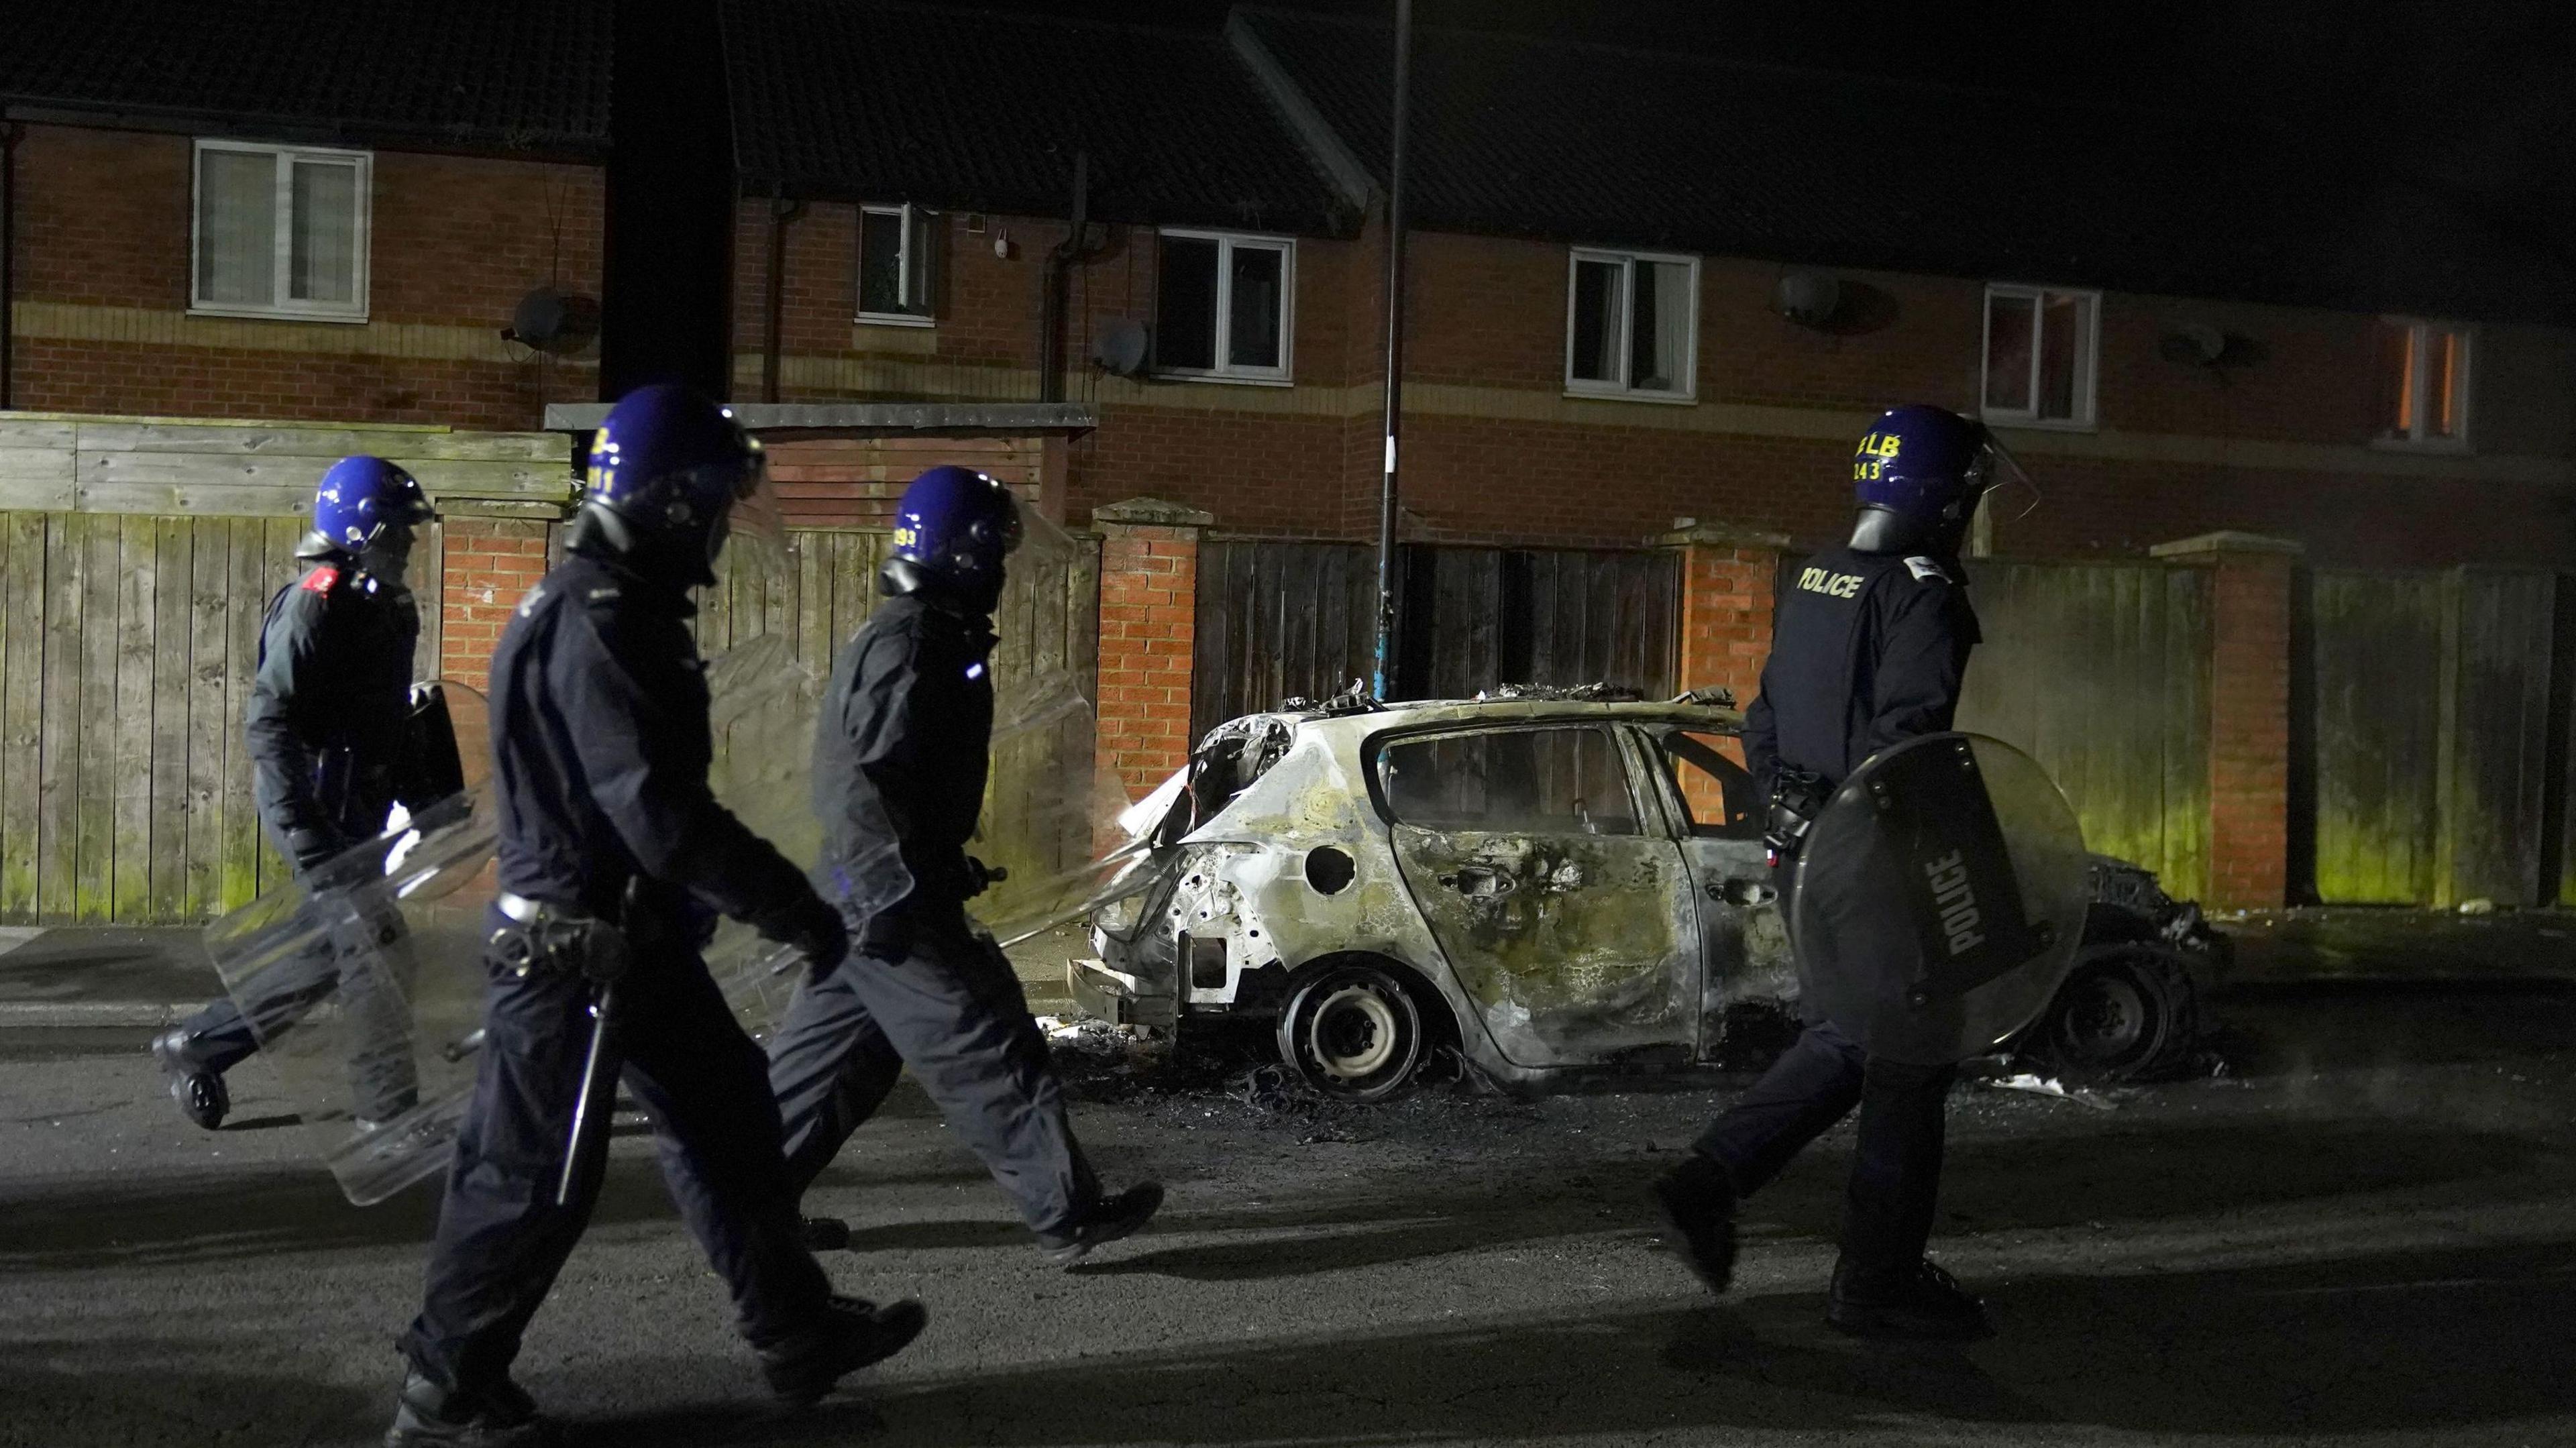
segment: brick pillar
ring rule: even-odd
[[[1714,687],[1731,688],[1741,704],[1749,703],[1757,691],[1761,669],[1770,647],[1776,576],[1781,555],[1789,543],[1786,534],[1694,524],[1659,536],[1657,544],[1679,551],[1680,593],[1677,692]]]
[[[1185,762],[1190,745],[1191,698],[1196,612],[1196,574],[1200,537],[1214,519],[1208,513],[1148,497],[1094,508],[1092,519],[1103,535],[1100,574],[1097,761],[1132,797],[1140,796]]]
[[[2204,903],[2220,908],[2276,908],[2286,903],[2288,875],[2288,809],[2292,588],[2302,547],[2296,541],[2221,531],[2155,547],[2155,557],[2212,568],[2212,658],[2210,684],[2210,878]]]
[[[491,655],[513,610],[547,570],[549,517],[529,517],[523,508],[505,516],[450,511],[443,517],[440,569],[441,651],[439,675],[486,692]]]

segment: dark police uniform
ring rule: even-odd
[[[816,881],[826,898],[843,902],[855,943],[841,967],[802,988],[772,1039],[770,1076],[784,1115],[790,1172],[801,1191],[878,1107],[907,1062],[957,1135],[979,1155],[1042,1236],[1068,1232],[1100,1187],[1073,1134],[1044,1043],[1010,963],[989,940],[970,929],[963,904],[982,884],[966,852],[982,808],[994,711],[988,657],[996,640],[985,624],[910,594],[883,602],[837,658],[814,747],[814,790],[825,841]],[[849,877],[891,825],[912,885],[895,903],[865,916],[851,902],[867,890]]]
[[[1980,633],[1953,561],[1839,550],[1818,553],[1788,579],[1777,610],[1773,648],[1745,723],[1746,760],[1758,783],[1769,790],[1785,767],[1820,775],[1827,794],[1872,754],[1906,739],[1951,729],[1963,670]],[[1863,1272],[1892,1274],[1910,1270],[1922,1255],[1932,1220],[1943,1151],[1945,1101],[1956,1067],[1917,1067],[1871,1058],[1830,1023],[1816,1021],[1775,1065],[1702,1134],[1696,1149],[1726,1166],[1738,1195],[1748,1195],[1774,1178],[1806,1143],[1860,1106],[1859,1140],[1848,1196],[1843,1246],[1846,1259]]]
[[[665,1178],[693,1233],[732,1293],[743,1334],[761,1348],[810,1329],[825,1311],[830,1287],[802,1241],[761,1053],[735,1022],[698,953],[715,910],[757,923],[820,908],[800,872],[716,803],[706,783],[712,752],[706,683],[687,621],[695,610],[683,589],[651,583],[577,551],[555,567],[520,606],[495,652],[490,695],[502,903],[488,919],[502,936],[533,910],[551,921],[620,920],[633,958],[617,989],[602,1081],[618,1073],[655,1122]],[[605,1111],[584,1134],[574,1201],[558,1208],[554,1197],[585,1069],[591,988],[579,971],[553,960],[517,974],[495,952],[474,1101],[458,1141],[428,1268],[424,1308],[402,1342],[414,1367],[439,1387],[479,1394],[499,1389],[527,1325],[587,1223],[606,1154]]]
[[[406,742],[418,617],[412,593],[344,565],[323,562],[278,593],[268,604],[245,724],[256,808],[263,825],[300,880],[341,852],[382,832],[398,795],[397,765]],[[401,1006],[355,990],[344,1004],[357,1020],[376,1024],[359,1035],[387,1037],[354,1063],[356,1114],[381,1121],[410,1106],[415,1083]],[[271,967],[245,993],[264,1033],[287,1027],[340,984],[334,957],[327,949]],[[251,1023],[231,999],[220,999],[183,1024],[193,1065],[221,1074],[259,1049]],[[404,798],[399,801],[416,812],[434,801]]]

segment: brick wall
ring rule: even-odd
[[[543,521],[466,516],[450,516],[442,523],[442,590],[440,676],[483,687],[488,677],[491,655],[514,609],[547,570],[549,524]]]
[[[2217,908],[2267,908],[2285,904],[2287,881],[2291,612],[2299,550],[2296,543],[2241,533],[2218,533],[2158,547],[2157,555],[2212,568],[2210,712],[2210,883],[2205,902]]]
[[[1148,499],[1104,506],[1094,514],[1102,533],[1097,702],[1097,762],[1133,797],[1140,797],[1186,761],[1191,741],[1191,674],[1197,613],[1197,556],[1208,515]]]
[[[1534,241],[1419,233],[1411,240],[1405,506],[1409,538],[1631,546],[1687,517],[1788,534],[1803,548],[1837,537],[1848,518],[1847,451],[1872,409],[1902,399],[1972,407],[1979,383],[1982,281],[1845,273],[1870,321],[1835,334],[1791,324],[1770,311],[1779,265],[1704,258],[1696,405],[1567,399],[1562,378],[1566,248]],[[2394,458],[2368,449],[2367,316],[2112,294],[2103,302],[2098,433],[2015,435],[2046,496],[2029,516],[1998,521],[1998,549],[2021,556],[2131,555],[2179,533],[2240,528],[2297,538],[2329,562],[2548,562],[2575,546],[2576,333],[2492,326],[2479,335],[2475,459]],[[1108,500],[1148,494],[1214,513],[1245,533],[1364,538],[1377,522],[1381,234],[1373,223],[1357,240],[1298,239],[1294,388],[1122,381],[1088,368],[1089,340],[1119,318],[1152,318],[1156,250],[1149,230],[1108,226],[1102,251],[1068,276],[1067,396],[1097,406],[1102,425],[1070,448],[1067,509],[1075,521]],[[818,204],[790,225],[780,391],[786,400],[918,396],[997,399],[1035,397],[1043,261],[1063,223],[1005,216],[942,217],[936,328],[855,324],[855,207]],[[737,380],[760,378],[769,202],[741,212]],[[2184,323],[2214,326],[2252,341],[2259,360],[2220,376],[2159,357],[2159,339]]]
[[[186,137],[34,124],[18,147],[15,404],[25,410],[443,424],[504,431],[536,426],[545,401],[588,399],[597,389],[594,359],[545,359],[499,338],[519,297],[546,281],[597,297],[603,184],[595,167],[526,161],[374,152],[368,321],[359,323],[190,316],[192,141]]]

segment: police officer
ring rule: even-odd
[[[1141,1227],[1161,1203],[1162,1187],[1149,1181],[1107,1197],[1074,1137],[1046,1048],[1009,960],[966,916],[964,903],[988,885],[987,870],[966,853],[982,808],[994,714],[991,615],[1001,595],[1005,557],[1020,541],[1019,503],[1004,485],[977,471],[945,465],[920,474],[900,499],[892,556],[880,571],[884,601],[839,653],[818,726],[812,780],[825,843],[816,882],[841,908],[857,943],[835,970],[818,973],[801,988],[771,1042],[771,1079],[784,1116],[790,1173],[801,1191],[880,1105],[905,1064],[1017,1204],[1048,1259],[1063,1264]],[[839,1222],[809,1222],[809,1241],[834,1246],[847,1239]]]
[[[258,817],[300,883],[310,888],[317,867],[384,829],[394,802],[418,812],[432,800],[409,797],[397,766],[406,743],[418,615],[405,573],[416,527],[434,515],[417,479],[384,458],[353,455],[328,468],[318,487],[311,530],[296,552],[310,569],[275,595],[267,607],[245,726]],[[251,1022],[230,998],[218,1000],[151,1044],[181,1111],[200,1128],[216,1129],[230,1108],[224,1073],[259,1049]],[[415,1083],[399,1010],[392,1002],[345,1001],[361,1022],[380,1018],[388,1037],[352,1063],[360,1121],[386,1121],[412,1104]],[[265,1033],[290,1025],[340,983],[328,948],[271,968],[245,996]]]
[[[1979,633],[1956,558],[1965,531],[1990,477],[1993,449],[1983,425],[1940,408],[1907,405],[1886,412],[1860,444],[1854,464],[1860,515],[1847,545],[1810,558],[1783,589],[1760,694],[1744,716],[1747,764],[1772,801],[1769,835],[1783,882],[1806,823],[1847,775],[1878,750],[1952,726],[1962,674]],[[1872,1057],[1829,1022],[1809,1023],[1793,1047],[1702,1134],[1683,1163],[1657,1183],[1657,1195],[1692,1265],[1714,1292],[1726,1290],[1736,1254],[1735,1205],[1775,1177],[1804,1145],[1859,1106],[1860,1119],[1839,1258],[1830,1283],[1828,1322],[1860,1336],[1964,1338],[1987,1330],[1982,1304],[1925,1257],[1943,1152],[1945,1102],[1956,1068],[1912,1066]]]
[[[921,1305],[840,1298],[802,1242],[761,1053],[735,1022],[698,953],[720,911],[822,963],[838,960],[845,938],[840,920],[775,848],[746,829],[711,797],[709,697],[690,628],[690,587],[708,584],[734,508],[761,480],[759,449],[722,409],[683,388],[655,385],[630,394],[610,412],[591,449],[585,501],[569,532],[565,556],[521,602],[496,651],[490,681],[500,896],[490,917],[485,1044],[437,1224],[421,1313],[400,1342],[410,1368],[388,1444],[532,1444],[551,1432],[508,1373],[523,1333],[588,1221],[607,1157],[606,1100],[620,1075],[655,1123],[666,1181],[708,1260],[725,1282],[773,1393],[788,1403],[812,1402],[845,1374],[901,1349],[925,1324]]]

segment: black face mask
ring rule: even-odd
[[[389,528],[359,554],[360,569],[376,581],[381,588],[408,592],[406,575],[415,540],[409,528]]]

